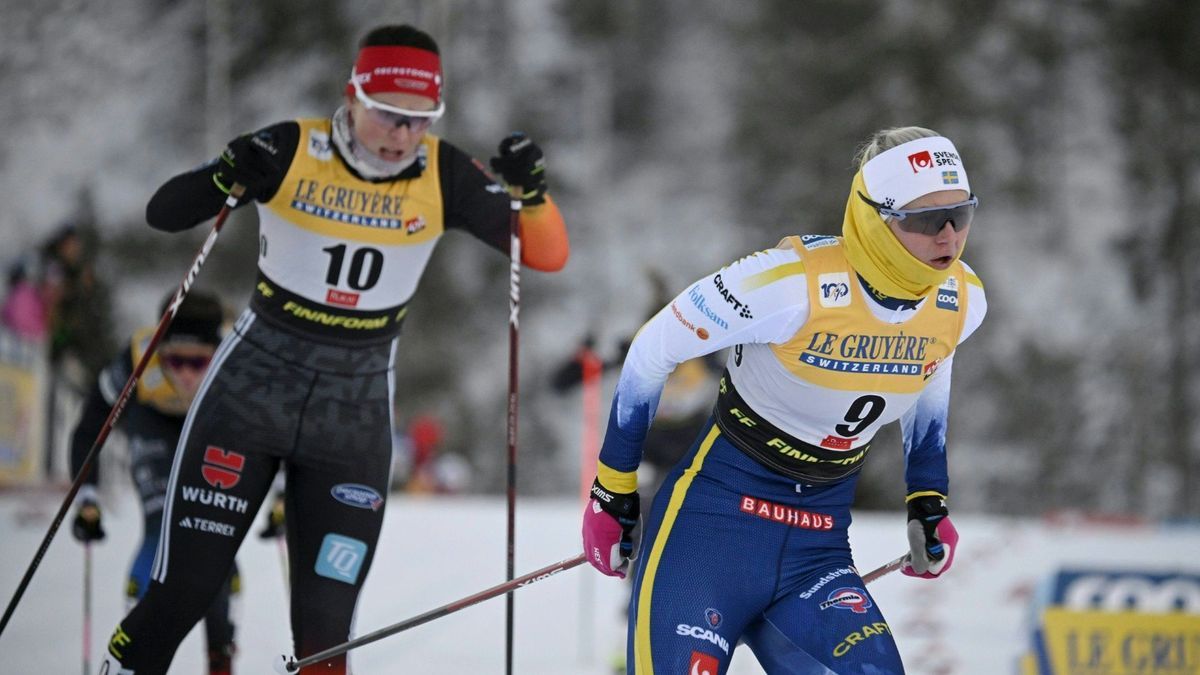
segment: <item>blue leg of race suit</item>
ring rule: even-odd
[[[136,554],[130,568],[127,590],[127,598],[131,601],[139,600],[145,593],[148,587],[152,567],[160,536],[160,528],[157,524],[152,528],[148,520],[141,545]]]
[[[764,670],[773,675],[835,675],[837,674],[811,657],[768,620],[763,619],[748,628],[743,639],[753,652]]]
[[[762,467],[731,444],[711,423],[684,459],[668,475],[646,520],[631,603],[627,669],[633,675],[661,674],[718,675],[728,668],[735,645],[744,637],[768,673],[815,675],[829,673],[903,673],[889,627],[853,569],[847,538],[854,479],[827,486],[801,486]]]
[[[795,591],[770,607],[761,620],[747,630],[744,638],[767,673],[794,675],[823,675],[827,673],[852,673],[864,675],[896,675],[904,672],[890,629],[857,574],[845,574],[805,600]],[[813,585],[845,568],[829,568],[824,575],[817,575],[808,579]]]
[[[749,544],[738,535],[736,512],[714,509],[696,496],[699,487],[698,466],[703,464],[718,434],[706,433],[664,480],[645,523],[639,553],[638,571],[630,598],[627,673],[702,674],[714,675],[727,669],[738,636],[770,599],[771,584],[756,584],[757,575],[740,573],[737,549]]]

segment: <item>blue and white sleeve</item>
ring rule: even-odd
[[[948,475],[946,445],[953,360],[955,354],[951,354],[930,379],[917,402],[900,420],[905,452],[907,494],[911,497],[926,493],[936,493],[944,497],[948,495]],[[981,325],[987,310],[987,302],[982,283],[969,266],[964,263],[967,274],[967,313],[959,340],[960,345]]]
[[[946,437],[949,406],[951,375],[954,358],[952,354],[938,368],[927,384],[914,406],[901,417],[901,425],[905,456],[907,496],[933,493],[948,497],[948,473],[946,451]]]
[[[738,344],[779,342],[788,339],[807,315],[808,303],[804,275],[795,273],[800,258],[793,250],[771,249],[746,257],[691,284],[641,328],[632,341],[616,387],[598,465],[598,478],[607,489],[624,494],[636,490],[636,470],[642,458],[642,444],[653,420],[666,379],[679,363]],[[762,279],[771,279],[778,271],[776,283],[763,283]],[[756,283],[741,283],[750,278]]]

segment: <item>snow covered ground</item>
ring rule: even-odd
[[[1014,674],[1016,659],[1028,646],[1026,610],[1035,584],[1063,566],[1200,571],[1200,528],[1070,524],[955,514],[962,541],[954,569],[943,579],[930,583],[892,574],[870,586],[895,634],[910,674]],[[399,496],[391,500],[380,545],[358,612],[358,634],[370,632],[504,581],[505,505],[503,497],[422,498]],[[623,642],[624,585],[581,566],[518,591],[516,603],[515,671],[524,675],[604,675]],[[70,536],[68,521],[57,536],[0,643],[0,672],[9,674],[82,672],[82,550]],[[359,675],[401,672],[447,674],[504,672],[504,598],[496,598],[357,650],[352,662]],[[238,673],[269,673],[274,656],[289,650],[285,589],[277,547],[250,536],[239,555],[245,588],[240,609]],[[104,518],[109,540],[94,548],[95,586],[91,652],[97,655],[123,612],[123,577],[139,533],[137,506],[131,498],[108,504]],[[524,499],[518,503],[517,574],[576,555],[579,545],[579,510],[575,500]],[[0,494],[0,599],[7,603],[58,505],[54,495]],[[864,572],[905,552],[903,513],[857,513],[851,533],[856,559]],[[204,670],[200,634],[195,630],[178,652],[172,673],[197,675]],[[762,673],[745,648],[736,651],[731,675]]]

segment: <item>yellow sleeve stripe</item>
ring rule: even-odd
[[[752,291],[789,276],[805,274],[805,267],[803,261],[796,261],[778,266],[747,277],[742,282],[741,289],[745,291]]]
[[[967,283],[983,288],[983,284],[980,278],[976,275],[972,273],[966,273]]]
[[[597,462],[597,476],[601,485],[608,490],[615,493],[628,494],[637,491],[637,471],[627,472],[618,471],[609,467],[602,462]]]
[[[940,498],[943,500],[947,499],[947,496],[935,491],[919,491],[908,495],[906,498],[906,504],[914,499],[927,496],[935,496]]]

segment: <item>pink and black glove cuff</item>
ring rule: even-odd
[[[959,538],[956,530],[949,517],[944,497],[936,492],[908,498],[907,504],[908,516],[908,538],[910,545],[910,560],[901,570],[904,575],[929,579],[936,578],[951,567]]]
[[[633,546],[631,533],[637,523],[640,511],[639,493],[616,493],[606,490],[596,478],[591,489],[591,498],[584,514],[583,529],[584,549],[590,563],[603,574],[610,576],[625,577],[628,564],[633,552]]]

